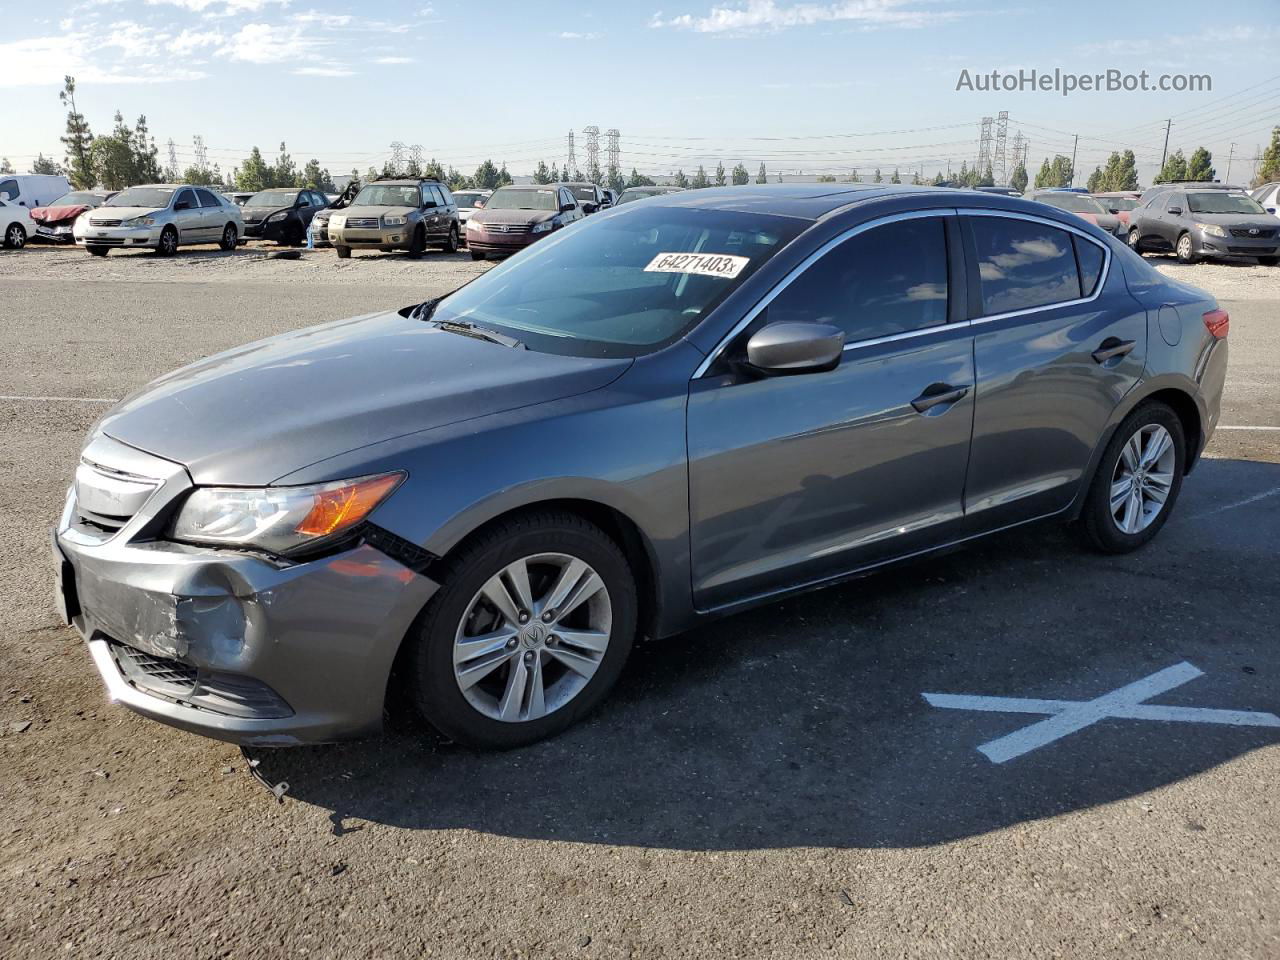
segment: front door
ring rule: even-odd
[[[958,230],[954,217],[909,215],[864,227],[834,246],[785,285],[705,375],[691,382],[687,423],[694,597],[698,608],[707,609],[832,576],[943,541],[960,518],[974,407],[972,338],[966,322],[953,322],[963,302],[963,278],[948,267],[948,233]],[[846,350],[833,371],[763,378],[734,365],[745,353],[745,340],[760,326],[793,321],[830,323],[846,331]],[[949,295],[961,299],[949,310]]]
[[[977,397],[973,439],[965,502],[970,524],[989,529],[1062,510],[1072,502],[1112,412],[1142,374],[1146,349],[1146,313],[1128,294],[1120,272],[1107,276],[1109,253],[1100,242],[1048,221],[1002,215],[976,215],[965,218],[975,266],[971,275],[980,292],[980,316],[973,320]]]
[[[174,220],[178,230],[180,242],[186,244],[197,243],[206,241],[208,232],[205,226],[205,215],[201,210],[194,191],[189,188],[184,188],[174,197]]]

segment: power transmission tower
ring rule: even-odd
[[[409,147],[409,161],[416,170],[422,173],[423,146],[420,144],[414,144]]]
[[[1006,184],[1008,175],[1006,150],[1008,119],[1008,111],[1000,111],[997,116],[994,174],[995,182],[999,184]]]
[[[171,182],[177,180],[179,176],[178,164],[176,152],[176,146],[173,139],[170,137],[167,143],[168,163],[168,167],[166,171],[166,178]]]
[[[596,178],[599,172],[599,127],[593,124],[582,129],[586,139],[587,177]]]
[[[568,153],[566,163],[564,170],[564,180],[569,181],[577,179],[576,172],[575,137],[574,131],[570,130],[568,134]]]
[[[611,170],[620,170],[620,131],[616,128],[610,128],[606,133],[606,145],[607,167]]]
[[[390,162],[394,173],[398,174],[402,172],[402,167],[404,163],[404,152],[406,145],[400,141],[394,141],[389,145],[392,151]]]
[[[195,163],[196,168],[202,170],[207,169],[207,151],[203,139],[201,135],[194,135],[193,140]]]
[[[985,173],[986,167],[992,163],[992,153],[993,137],[992,130],[993,118],[989,116],[981,119],[979,149],[976,168],[979,172],[979,176]]]

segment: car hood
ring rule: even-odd
[[[1233,227],[1241,229],[1257,228],[1269,230],[1274,230],[1276,217],[1271,214],[1229,214],[1203,213],[1187,212],[1186,217],[1197,222],[1210,223],[1226,227]]]
[[[262,485],[321,460],[374,443],[462,421],[591,391],[609,384],[630,365],[631,360],[576,358],[514,348],[444,331],[431,324],[392,312],[334,322],[256,342],[202,360],[158,379],[108,413],[98,428],[117,440],[186,466],[196,484]]]
[[[549,220],[557,215],[557,211],[527,210],[500,210],[476,209],[470,218],[481,224],[502,223],[535,224]]]
[[[257,206],[251,207],[246,205],[239,207],[244,218],[263,218],[275,212],[283,210],[287,211],[292,209],[291,207],[267,206]]]
[[[86,204],[78,205],[65,205],[38,207],[31,210],[30,214],[33,220],[47,224],[51,224],[66,220],[74,219],[84,212],[93,208]]]
[[[348,217],[363,218],[379,218],[383,216],[402,216],[406,217],[410,214],[415,212],[417,208],[405,206],[400,207],[386,206],[375,206],[361,205],[359,206],[350,206],[342,209],[341,214]]]
[[[167,208],[108,206],[104,205],[95,209],[90,218],[127,220],[136,217],[148,215],[154,216],[168,213]]]

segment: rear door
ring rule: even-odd
[[[691,384],[687,416],[693,588],[697,607],[707,609],[831,576],[944,541],[959,522],[974,407],[972,335],[963,317],[965,299],[957,220],[941,211],[925,215],[902,215],[858,227],[829,244],[770,293],[749,324]],[[766,325],[790,321],[831,323],[846,331],[846,349],[836,369],[793,376],[760,377],[735,365],[752,333]]]
[[[1112,412],[1143,373],[1146,344],[1146,313],[1129,295],[1122,275],[1111,276],[1111,250],[1081,230],[1027,215],[978,210],[965,212],[977,390],[972,450],[965,495],[965,509],[971,525],[988,529],[1065,509],[1073,500]]]

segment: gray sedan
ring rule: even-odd
[[[301,330],[214,356],[165,376],[109,412],[90,433],[53,540],[59,607],[81,634],[113,699],[159,721],[240,743],[285,745],[377,731],[390,690],[403,690],[427,720],[461,743],[511,748],[561,731],[605,698],[638,636],[664,637],[725,614],[1035,520],[1070,521],[1096,550],[1118,553],[1141,548],[1164,526],[1217,421],[1226,368],[1228,318],[1208,294],[1164,279],[1121,243],[1071,214],[1011,197],[925,188],[818,184],[750,186],[669,195],[607,211],[526,250],[447,297],[398,310]]]
[[[112,249],[151,249],[161,256],[172,256],[182,244],[217,242],[223,250],[234,250],[245,231],[240,207],[213,190],[178,184],[162,184],[130,187],[118,193],[101,206],[82,215],[76,222],[73,232],[75,241],[93,255],[104,256]]]

